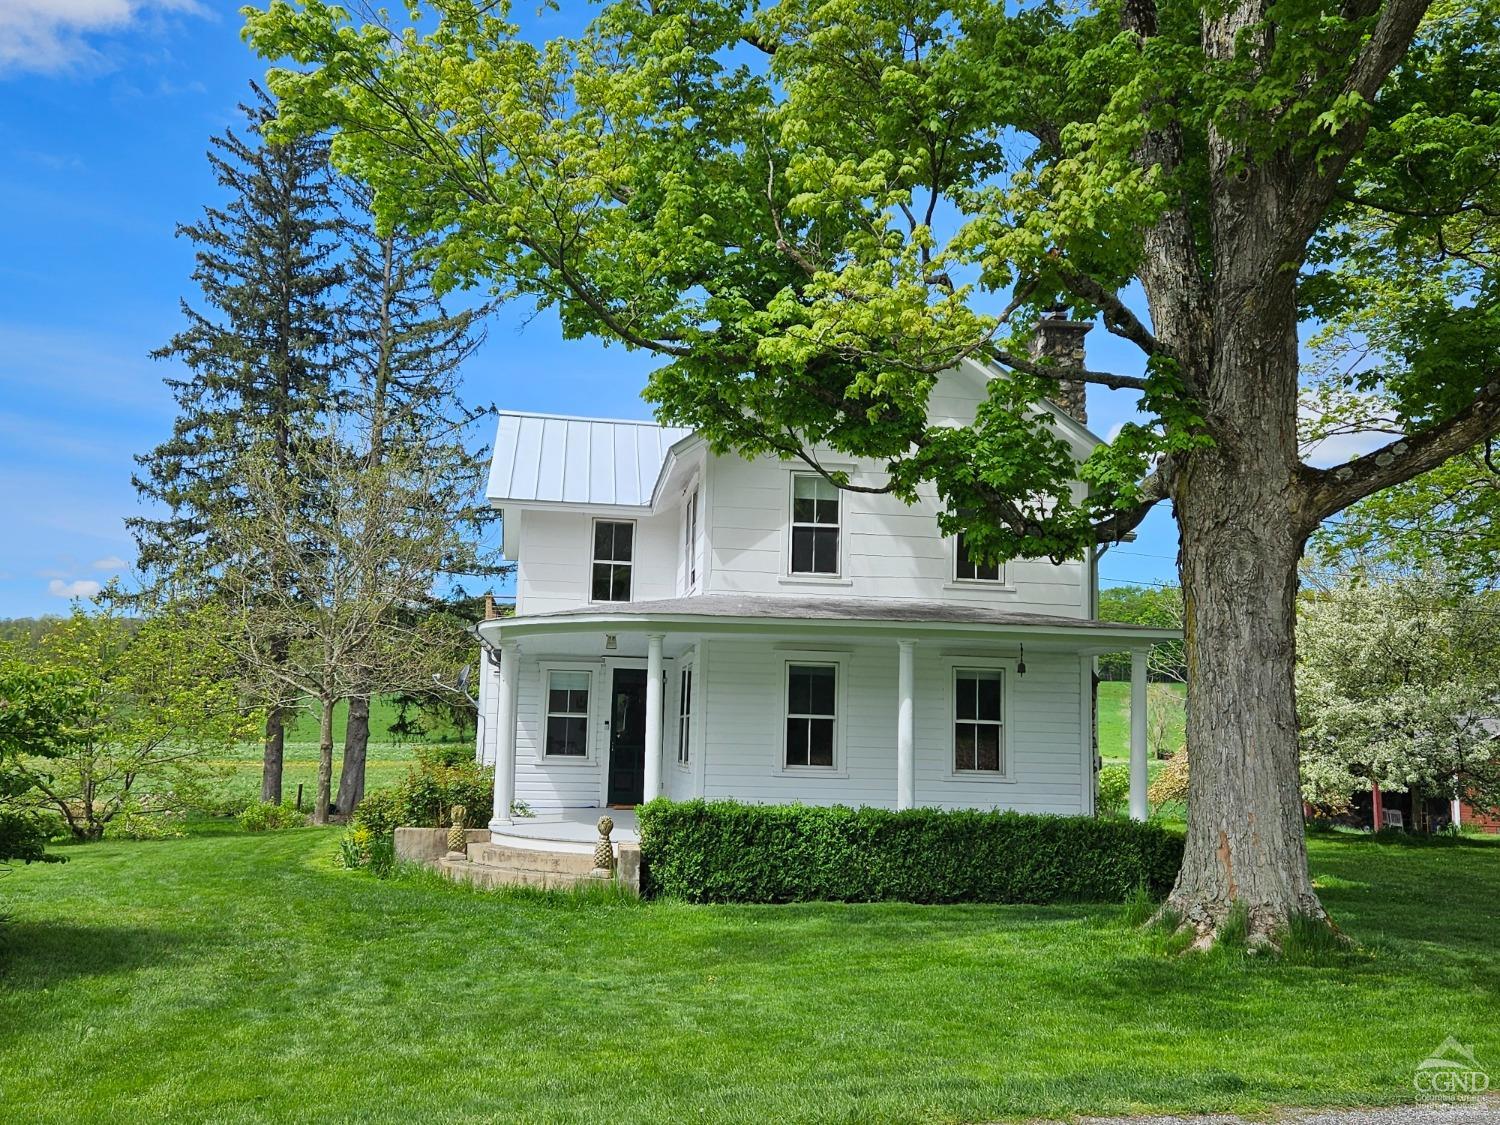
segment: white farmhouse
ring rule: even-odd
[[[963,539],[939,532],[935,497],[910,507],[888,496],[838,490],[801,462],[714,455],[693,432],[645,423],[507,412],[501,415],[488,496],[503,513],[503,553],[517,564],[515,613],[484,621],[478,757],[497,766],[491,841],[592,839],[592,821],[605,806],[626,809],[657,796],[892,807],[993,808],[1088,815],[1094,808],[1093,656],[1102,651],[1135,650],[1132,812],[1145,814],[1145,646],[1171,633],[1095,621],[1094,562],[1016,559],[991,567],[968,558]],[[968,361],[941,377],[930,399],[934,417],[968,423],[996,371]],[[1077,417],[1050,407],[1055,432],[1083,459],[1099,441]],[[850,471],[853,482],[879,483],[880,468],[828,453],[825,466]],[[615,816],[626,835],[634,825],[629,813]],[[533,816],[512,815],[517,801]]]

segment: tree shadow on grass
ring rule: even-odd
[[[160,929],[104,925],[91,926],[62,922],[11,921],[0,918],[0,993],[49,989],[71,978],[113,974],[172,962],[186,955],[191,940],[181,933]]]

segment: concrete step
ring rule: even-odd
[[[506,869],[519,872],[532,872],[547,875],[589,876],[594,869],[593,854],[536,849],[481,842],[469,844],[468,859],[473,864]]]
[[[508,886],[527,886],[550,890],[566,889],[586,885],[606,885],[613,882],[613,877],[588,873],[550,871],[445,858],[437,863],[438,868],[455,881],[466,881],[485,888]]]

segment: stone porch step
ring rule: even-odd
[[[450,878],[488,888],[507,886],[526,886],[549,890],[557,890],[589,885],[606,885],[614,881],[612,876],[596,875],[591,872],[581,874],[576,872],[543,870],[506,864],[494,864],[444,858],[437,867]]]
[[[468,844],[468,860],[471,864],[521,873],[558,877],[589,877],[595,869],[592,854],[510,846],[503,844],[481,842]]]

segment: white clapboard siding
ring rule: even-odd
[[[782,646],[751,640],[714,640],[707,689],[705,796],[756,802],[895,806],[897,646],[857,646],[844,651],[843,768],[835,775],[777,772],[784,708],[784,663],[797,657]],[[1032,812],[1075,813],[1085,812],[1087,764],[1083,751],[1080,657],[1042,653],[1028,659],[1025,677],[1006,676],[1011,723],[1005,734],[1009,767],[1007,780],[956,777],[951,773],[950,680],[953,660],[940,646],[918,646],[915,710],[917,802],[921,806],[1003,808]]]

